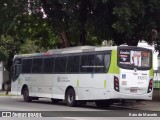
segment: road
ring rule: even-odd
[[[47,120],[51,118],[50,116],[57,116],[55,117],[54,118],[56,120],[97,120],[97,116],[99,120],[107,120],[105,119],[114,120],[122,120],[118,117],[115,115],[122,114],[128,115],[128,111],[132,110],[132,108],[128,108],[119,106],[112,106],[106,109],[100,109],[95,106],[94,103],[90,103],[86,105],[77,107],[70,107],[66,106],[64,102],[59,103],[58,105],[52,104],[51,100],[49,99],[42,99],[28,103],[23,101],[22,97],[12,96],[1,96],[0,99],[0,111],[19,111],[17,112],[26,111],[34,111],[42,113],[44,113],[43,116],[48,116]],[[30,117],[30,120],[39,120],[39,118],[35,119],[37,118],[31,119]],[[105,115],[107,115],[107,114],[111,116],[106,118]],[[132,118],[130,119],[132,120],[136,120],[138,119]],[[125,120],[127,120],[126,117],[122,119]],[[74,114],[76,116],[71,116]],[[14,120],[18,120],[17,118]],[[67,113],[64,112],[68,111],[67,112]],[[132,111],[133,112],[136,110]],[[42,117],[41,119],[43,119]],[[54,119],[52,118],[52,120]],[[154,119],[156,119],[155,117]],[[69,111],[71,112],[68,112]],[[114,116],[116,117],[113,117]]]
[[[129,110],[133,108],[128,108],[117,106],[112,106],[108,108],[104,109],[97,108],[94,103],[89,103],[86,105],[75,107],[69,107],[63,102],[62,102],[58,104],[52,104],[51,100],[46,98],[42,98],[39,100],[34,101],[30,102],[24,102],[22,97],[20,96],[1,96],[0,99],[0,111],[5,111],[3,110],[10,111],[102,111],[119,110]]]

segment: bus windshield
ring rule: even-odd
[[[152,54],[151,50],[141,48],[137,49],[139,48],[135,49],[131,48],[126,49],[128,48],[120,48],[118,51],[118,63],[119,67],[126,69],[136,69],[134,68],[141,70],[147,70],[151,69],[152,65],[152,58],[151,55],[152,57],[151,53]]]

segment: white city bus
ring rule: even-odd
[[[95,101],[96,105],[100,107],[105,106],[109,106],[110,102],[116,100],[128,99],[135,100],[152,100],[152,93],[153,89],[152,84],[153,77],[152,60],[152,51],[148,49],[144,48],[129,46],[100,47],[88,46],[81,46],[79,47],[75,47],[53,50],[51,50],[45,53],[29,54],[15,55],[12,68],[12,80],[11,93],[17,95],[23,95],[24,101],[28,102],[43,97],[51,98],[52,102],[55,103],[59,102],[61,100],[65,100],[68,106],[75,106],[78,101]]]

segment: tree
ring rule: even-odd
[[[1,13],[0,26],[0,52],[0,56],[2,61],[5,61],[5,65],[8,70],[12,64],[12,60],[14,55],[16,54],[23,53],[28,53],[42,51],[40,50],[46,51],[47,49],[51,49],[57,46],[57,37],[54,33],[54,32],[50,27],[45,19],[41,19],[43,15],[42,13],[37,12],[37,10],[35,5],[34,10],[30,8],[28,1],[14,0],[16,1],[6,0],[2,0],[0,3],[1,8],[0,13]],[[32,50],[28,49],[27,48],[29,45],[32,46]]]
[[[137,45],[138,41],[141,40],[145,40],[149,43],[153,43],[153,39],[152,35],[154,29],[155,30],[159,31],[160,23],[159,25],[160,7],[160,1],[158,0],[153,0],[155,1],[149,0],[148,1],[142,0],[141,1],[135,0],[131,0],[133,1],[127,0],[121,0],[116,2],[116,6],[114,8],[113,13],[117,19],[115,23],[112,25],[114,29],[114,34],[113,38],[115,42],[119,45],[119,44],[126,43],[129,45]]]

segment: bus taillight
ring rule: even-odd
[[[114,76],[114,87],[115,91],[119,92],[119,79],[118,78]]]
[[[149,82],[148,90],[147,93],[150,93],[152,90],[153,82],[152,78]]]

